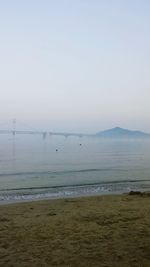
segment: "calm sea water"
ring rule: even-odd
[[[65,197],[70,196],[87,195],[124,192],[132,190],[150,190],[150,141],[136,140],[125,140],[105,140],[90,138],[86,138],[70,137],[66,139],[63,137],[54,137],[48,136],[44,141],[40,135],[18,135],[14,138],[10,135],[0,135],[0,201],[7,201],[32,199]]]

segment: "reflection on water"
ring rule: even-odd
[[[8,135],[0,135],[0,195],[6,195],[11,194],[17,190],[17,194],[23,190],[28,194],[32,192],[34,194],[36,190],[49,193],[51,189],[58,191],[57,187],[62,188],[70,187],[75,190],[80,187],[80,191],[85,190],[85,185],[97,187],[100,186],[100,190],[102,191],[101,185],[103,185],[103,191],[114,190],[114,186],[117,190],[135,187],[140,188],[149,187],[150,181],[150,168],[149,164],[150,160],[150,142],[145,140],[130,141],[116,140],[106,140],[87,138],[69,137],[69,138],[49,136],[45,139],[37,135],[33,136],[21,135],[12,136]],[[67,189],[62,189],[61,192]]]
[[[15,136],[13,136],[12,141],[12,160],[15,161],[16,153],[16,141]]]

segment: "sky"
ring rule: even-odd
[[[150,77],[149,73],[150,67],[150,0],[144,0],[38,0],[0,0],[0,122],[9,122],[15,117],[18,123],[37,129],[45,129],[55,131],[83,132],[92,133],[117,126],[125,128],[142,130],[150,133]]]

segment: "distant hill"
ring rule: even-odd
[[[109,138],[150,138],[150,134],[145,133],[140,131],[132,131],[127,129],[119,128],[121,127],[117,127],[110,129],[96,133],[97,138],[98,137]]]

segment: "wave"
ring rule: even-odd
[[[111,168],[92,168],[94,169],[90,168],[92,169],[86,169],[74,170],[58,171],[41,171],[35,172],[37,171],[26,172],[22,172],[6,173],[0,173],[0,177],[11,176],[34,175],[46,175],[44,174],[53,175],[61,175],[66,174],[79,173],[92,172],[96,172],[111,171],[109,172],[116,171],[126,172],[129,170],[125,169]]]
[[[100,186],[107,185],[105,186],[112,185],[125,185],[125,184],[146,183],[146,182],[150,183],[150,179],[133,180],[129,179],[131,180],[121,180],[107,181],[103,181],[99,183],[82,183],[71,185],[64,185],[46,186],[38,186],[26,187],[12,188],[0,189],[0,192],[14,191],[29,190],[41,190],[45,189],[45,190],[49,189],[53,189],[72,188],[84,187],[91,186]]]
[[[0,196],[0,204],[3,203],[7,203],[20,202],[37,200],[48,199],[70,198],[74,197],[89,196],[95,195],[116,194],[129,193],[131,190],[150,191],[150,182],[149,184],[139,183],[134,183],[137,181],[132,181],[133,183],[126,182],[126,184],[122,183],[108,184],[100,184],[77,186],[64,187],[52,188],[35,191],[30,190],[30,191],[25,192],[21,191],[16,191],[10,192],[3,194],[3,192]]]

